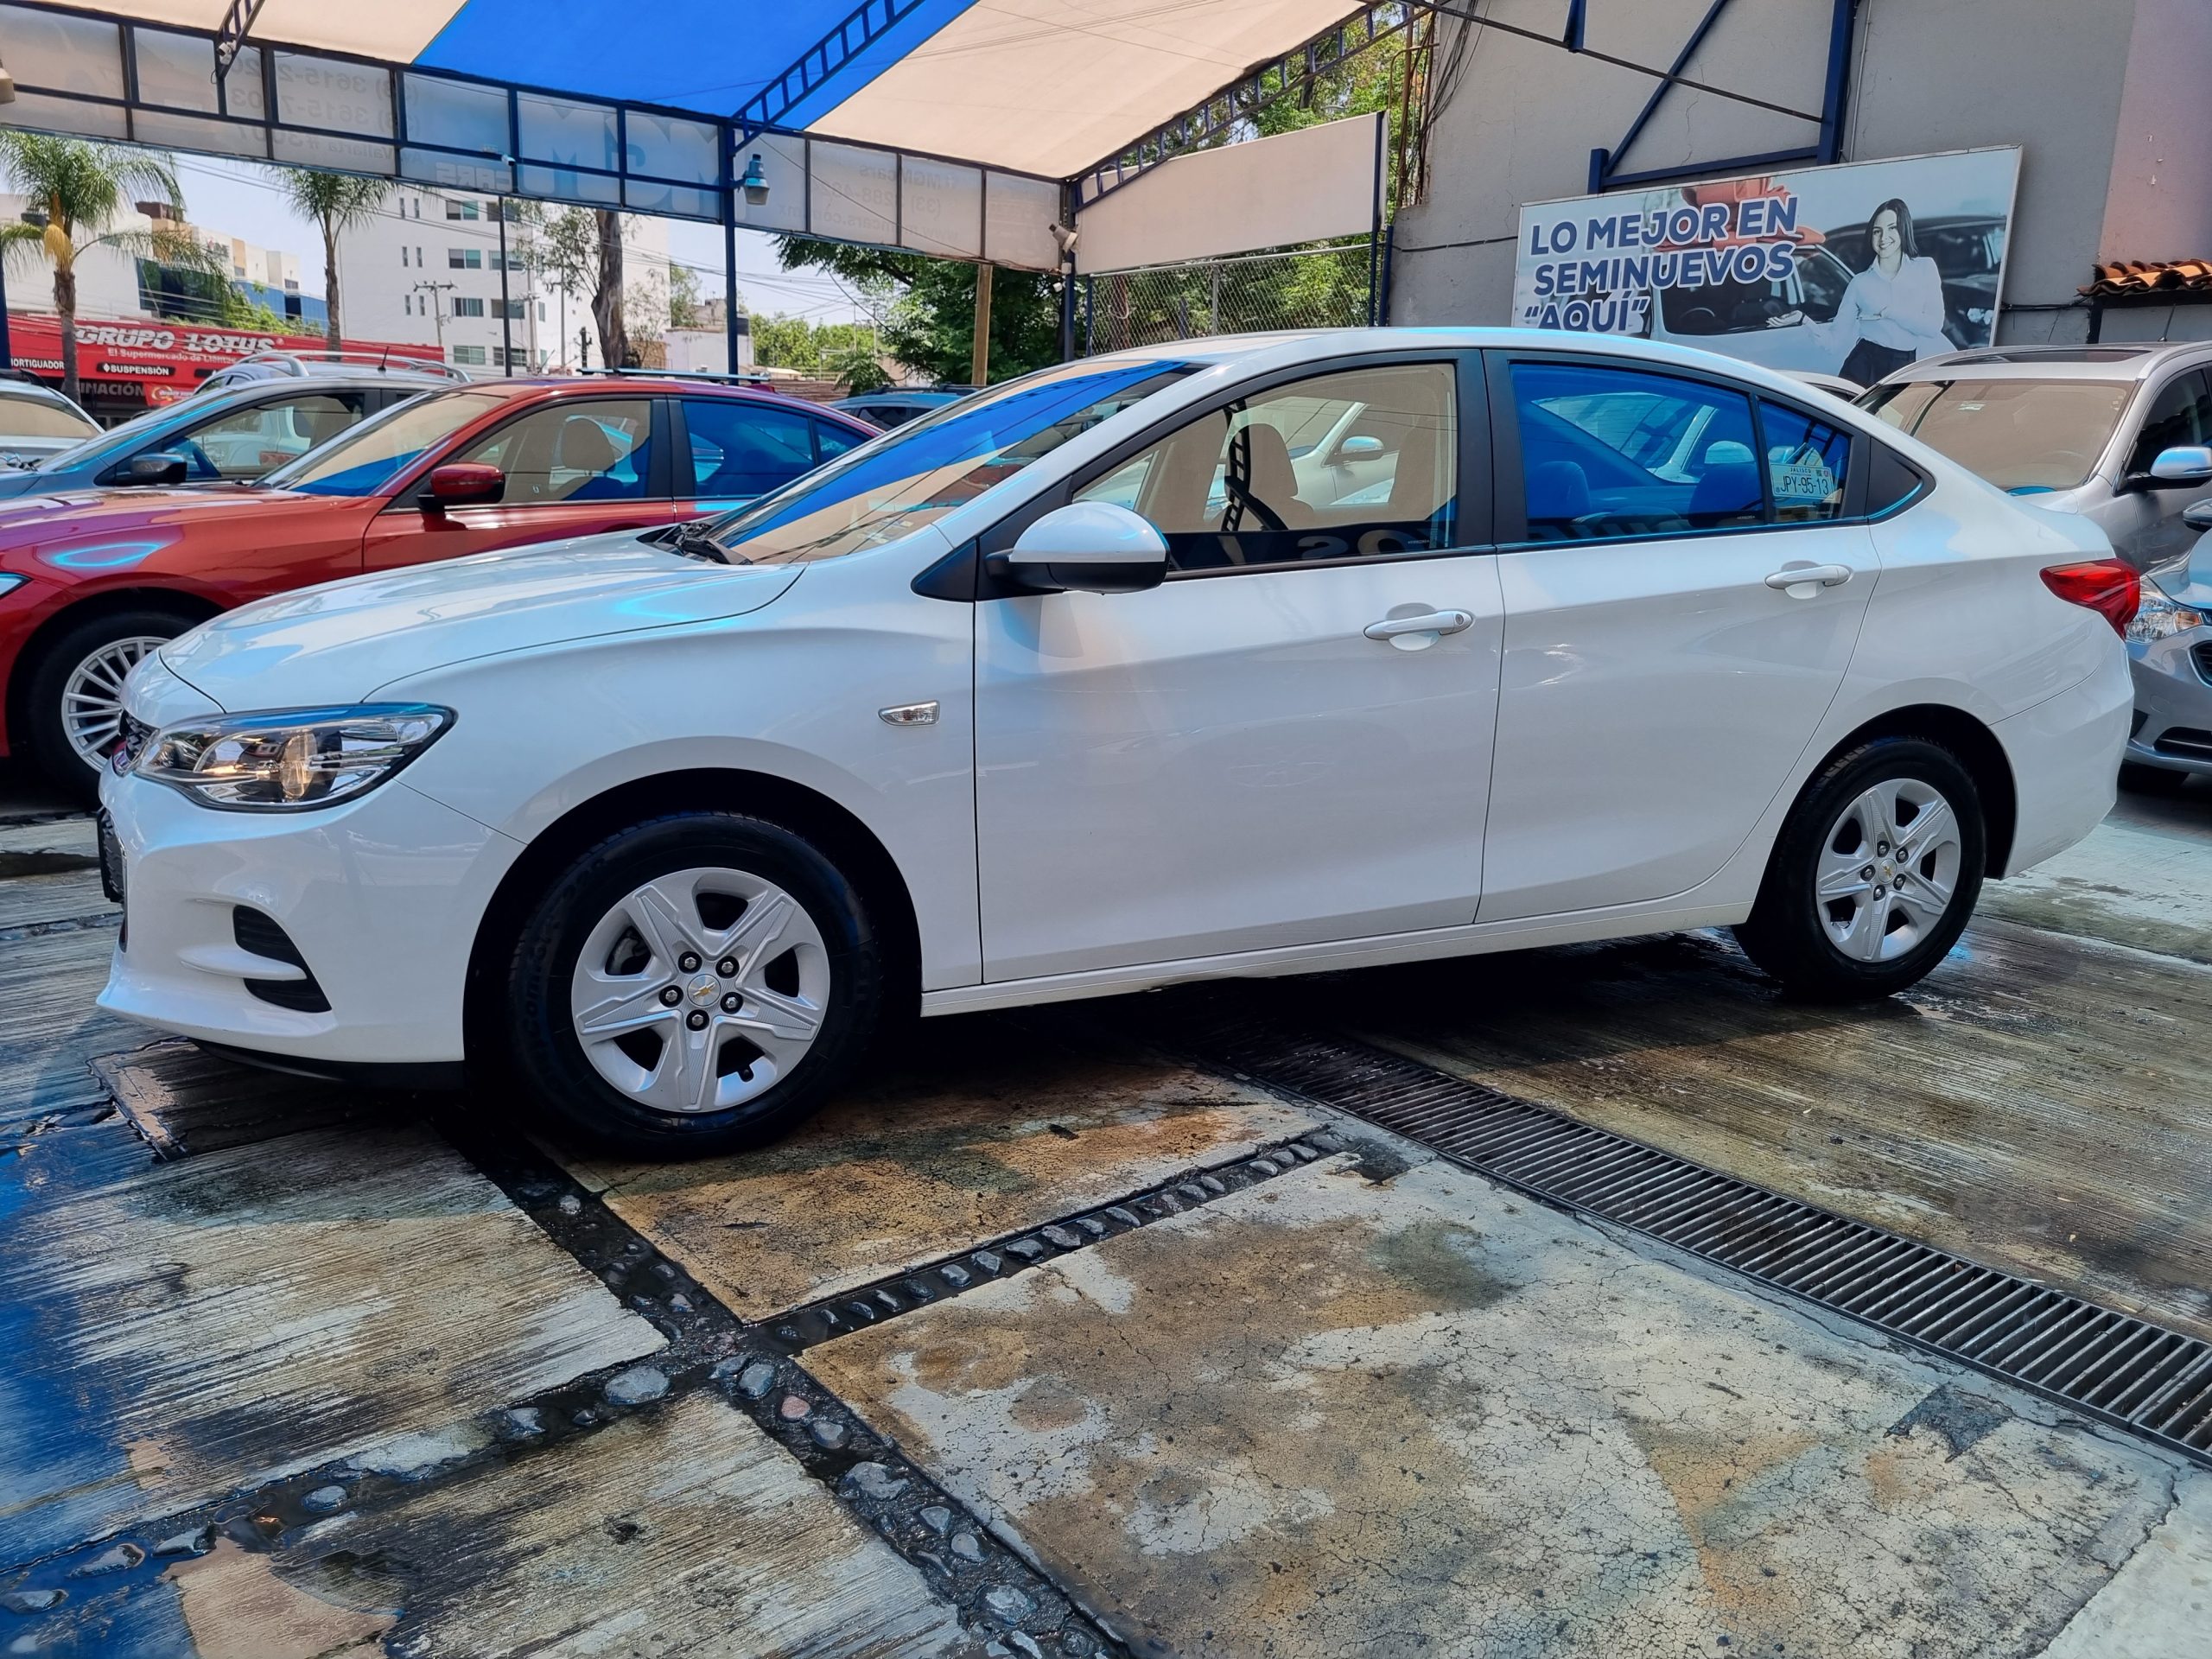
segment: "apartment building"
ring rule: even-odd
[[[342,233],[339,249],[342,320],[348,334],[439,346],[449,362],[479,373],[528,372],[580,365],[601,365],[604,359],[589,312],[589,288],[570,295],[546,276],[531,257],[537,234],[515,201],[457,190],[439,190],[403,181],[371,219]],[[625,222],[626,256],[633,293],[646,272],[666,266],[666,229],[661,220],[632,218]],[[657,335],[666,318],[629,318],[632,333]]]

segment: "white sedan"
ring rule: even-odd
[[[1913,984],[1951,950],[1986,879],[2020,872],[2082,837],[2108,809],[2132,704],[2123,629],[2138,588],[2093,525],[2013,501],[1914,441],[1773,372],[1638,341],[1471,329],[1355,332],[1171,344],[1048,368],[912,423],[719,521],[467,558],[297,592],[217,618],[140,664],[104,794],[105,863],[128,912],[102,1006],[226,1051],[313,1073],[420,1081],[502,1065],[569,1125],[629,1148],[683,1154],[761,1141],[813,1110],[889,1017],[1002,1007],[1226,976],[1274,976],[1729,924],[1753,960],[1802,995],[1873,998]]]

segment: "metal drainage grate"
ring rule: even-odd
[[[1538,1198],[1643,1233],[2212,1463],[2212,1344],[1780,1195],[1645,1145],[1355,1040],[1301,1038],[1271,1023],[1237,1020],[1189,1029],[1185,1042],[1207,1062],[1240,1076],[1357,1116]]]

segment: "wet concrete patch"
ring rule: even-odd
[[[158,1157],[173,1159],[348,1122],[404,1123],[419,1115],[420,1102],[413,1097],[377,1092],[247,1065],[208,1053],[192,1042],[174,1039],[152,1041],[141,1049],[98,1058],[92,1066],[126,1117]]]
[[[0,1120],[105,1098],[105,1090],[89,1068],[95,1056],[141,1044],[149,1033],[95,1007],[95,1000],[106,978],[116,934],[111,920],[85,926],[66,925],[41,935],[0,941]]]
[[[1937,1656],[2032,1651],[2108,1580],[2170,1510],[2177,1468],[2145,1448],[2074,1427],[1998,1390],[2005,1416],[1959,1450],[1941,1427],[1904,1421],[1945,1387],[1983,1394],[1991,1385],[1881,1346],[1504,1195],[1470,1174],[1430,1161],[1376,1185],[1328,1163],[809,1353],[816,1373],[1147,1653],[1314,1655],[1428,1652],[1618,1656],[1723,1650]]]
[[[1309,1130],[1317,1120],[1263,1094],[1059,1024],[995,1019],[924,1021],[905,1067],[870,1081],[784,1142],[752,1154],[685,1165],[632,1166],[572,1160],[577,1178],[601,1189],[610,1208],[686,1267],[742,1317],[754,1320],[1022,1229],[1035,1227],[1155,1184],[1192,1166],[1224,1161]]]
[[[2212,969],[1991,921],[1974,927],[1951,960],[1910,993],[1869,1006],[1826,1007],[1792,1003],[1719,937],[1681,936],[1348,976],[1277,996],[1277,1013],[1326,1005],[1344,1029],[1454,1074],[1551,1107],[1762,1185],[2206,1338],[2212,1331],[2212,1053],[2199,1038],[2212,1014]]]
[[[2212,793],[2165,804],[2169,810],[2156,818],[2123,810],[2107,820],[2088,838],[2024,875],[1986,886],[1979,908],[1980,915],[2212,964]]]
[[[22,1580],[10,1593],[27,1605],[15,1619],[0,1611],[0,1640],[19,1633],[29,1651],[124,1651],[245,1659],[317,1659],[331,1654],[397,1653],[412,1659],[503,1653],[856,1656],[969,1655],[981,1648],[915,1570],[851,1516],[751,1422],[709,1392],[698,1392],[628,1414],[594,1433],[545,1446],[518,1429],[503,1456],[479,1460],[460,1477],[415,1484],[366,1481],[343,1469],[299,1502],[240,1511],[222,1521],[188,1520],[174,1538],[117,1546],[130,1559],[103,1571],[92,1551]]]
[[[0,1425],[0,1563],[13,1562],[333,1457],[409,1428],[428,1430],[658,1348],[663,1338],[543,1236],[507,1198],[442,1142],[418,1129],[395,1127],[307,1134],[160,1165],[145,1154],[36,1202],[0,1206],[0,1306],[8,1315],[7,1414]]]

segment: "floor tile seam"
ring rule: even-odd
[[[1165,1180],[1080,1207],[1046,1222],[1014,1230],[908,1268],[766,1316],[756,1324],[782,1351],[798,1353],[962,1296],[1211,1204],[1345,1149],[1343,1141],[1327,1125],[1317,1127],[1212,1162],[1191,1165]]]

